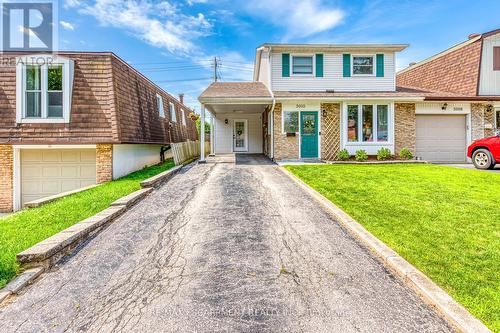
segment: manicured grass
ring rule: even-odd
[[[426,274],[449,293],[495,332],[500,332],[500,174],[431,165],[303,165],[286,167],[362,224],[372,233]]]
[[[165,163],[140,170],[118,179],[88,190],[62,198],[42,206],[35,208],[23,210],[0,220],[0,289],[17,274],[19,267],[15,259],[16,254],[53,235],[66,228],[107,208],[112,202],[121,197],[140,189],[140,182],[159,173],[174,167],[173,160],[167,160]]]

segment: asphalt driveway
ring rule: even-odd
[[[410,290],[382,266],[365,248],[360,245],[299,188],[266,159],[259,156],[238,156],[235,163],[208,163],[187,168],[116,221],[59,267],[46,274],[12,303],[0,310],[1,332],[119,332],[400,332],[450,332],[450,328]]]

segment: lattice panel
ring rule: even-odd
[[[321,105],[322,114],[321,127],[321,157],[323,160],[330,161],[335,160],[340,149],[341,138],[340,123],[340,104],[326,103]]]

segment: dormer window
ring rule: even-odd
[[[352,56],[352,74],[355,75],[365,75],[369,76],[374,75],[374,56]]]
[[[292,59],[292,73],[295,75],[312,75],[313,73],[313,56],[293,56]]]
[[[72,78],[72,72],[73,62],[69,59],[45,55],[37,56],[36,55],[17,58],[16,73],[16,119],[18,123],[69,123],[70,117]]]

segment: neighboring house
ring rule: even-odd
[[[25,202],[93,184],[106,182],[160,161],[160,148],[169,143],[197,139],[195,124],[188,117],[188,108],[137,71],[113,53],[63,52],[56,55],[7,53],[1,54],[0,84],[0,211],[6,212],[20,209]]]
[[[397,52],[404,50],[408,46],[387,44],[367,45],[264,44],[256,50],[256,55],[253,82],[217,82],[210,85],[199,97],[202,107],[202,118],[206,109],[213,115],[212,153],[263,153],[276,160],[314,159],[335,160],[340,149],[347,149],[352,155],[361,148],[373,156],[383,146],[396,154],[404,147],[408,148],[421,158],[441,162],[466,162],[466,145],[472,140],[493,133],[493,109],[500,103],[498,72],[483,62],[485,82],[480,86],[485,95],[448,89],[444,84],[427,87],[417,87],[413,84],[402,85],[396,84],[395,60]],[[466,74],[461,72],[462,65],[470,59],[459,59],[441,71],[454,70],[449,80],[462,79]],[[497,33],[490,33],[474,38],[486,49],[489,39],[494,39]],[[469,86],[478,85],[479,76],[471,75]],[[496,57],[496,51],[490,50],[484,52],[484,57]],[[425,74],[430,82],[435,82],[431,77],[436,74],[432,71]]]

